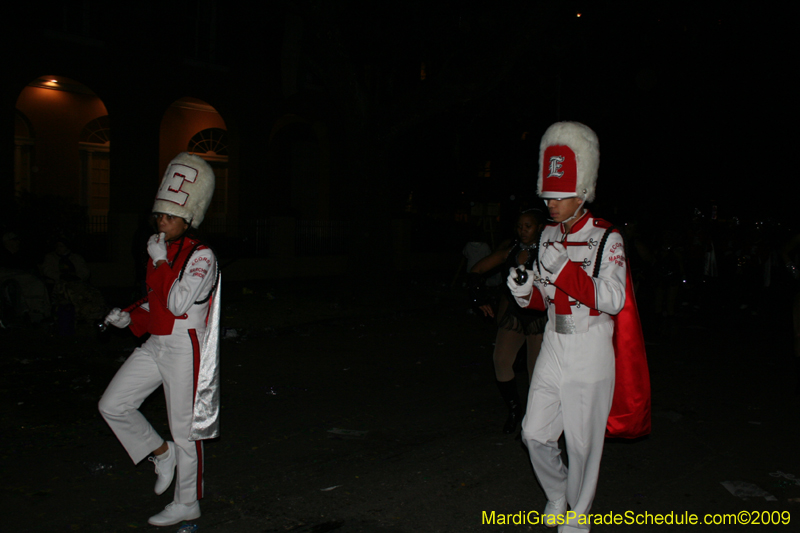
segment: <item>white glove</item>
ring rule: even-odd
[[[104,324],[110,324],[116,327],[121,329],[127,327],[131,322],[130,313],[123,311],[119,308],[114,308],[106,317],[104,320]]]
[[[530,302],[533,290],[534,278],[533,272],[530,272],[526,281],[521,285],[517,284],[516,280],[518,275],[517,269],[512,266],[509,270],[509,275],[507,279],[507,284],[518,305],[521,307],[526,307]],[[524,265],[520,268],[524,269]]]
[[[542,253],[540,257],[540,262],[543,267],[553,274],[557,273],[569,260],[566,247],[564,244],[557,242],[553,242],[548,245]]]
[[[163,232],[157,235],[152,235],[149,239],[147,245],[147,252],[152,259],[154,264],[161,260],[167,261],[167,251],[165,235]]]

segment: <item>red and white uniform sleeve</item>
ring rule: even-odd
[[[532,294],[530,296],[528,301],[520,300],[522,299],[517,298],[517,302],[520,307],[533,309],[541,311],[545,311],[547,308],[543,295],[539,288],[535,285],[534,285]]]
[[[618,314],[622,309],[625,303],[626,263],[622,238],[617,232],[609,234],[602,257],[598,277],[593,277],[572,259],[564,265],[560,271],[555,274],[553,284],[575,300],[593,309],[612,315]]]
[[[197,250],[189,259],[183,277],[179,282],[176,278],[170,288],[167,300],[167,308],[177,317],[187,313],[195,302],[206,298],[214,284],[216,272],[216,258],[210,249],[206,248]]]

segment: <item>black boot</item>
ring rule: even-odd
[[[503,399],[506,403],[509,410],[509,414],[503,429],[503,433],[507,434],[511,434],[515,432],[518,423],[522,420],[524,413],[519,397],[515,380],[513,378],[511,381],[503,382],[496,380],[497,385]]]

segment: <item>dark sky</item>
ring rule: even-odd
[[[629,9],[619,2],[584,2],[542,9],[543,18],[531,30],[534,41],[524,60],[518,60],[499,84],[486,94],[459,107],[451,106],[438,125],[428,124],[408,142],[407,149],[419,155],[410,172],[429,167],[443,173],[462,163],[455,181],[497,197],[514,190],[530,196],[538,149],[538,140],[547,125],[559,119],[583,121],[597,131],[602,148],[598,202],[634,205],[649,211],[678,209],[685,213],[693,205],[706,209],[714,199],[725,216],[767,216],[788,213],[790,206],[777,207],[775,197],[796,196],[797,184],[787,156],[798,138],[788,123],[795,112],[788,95],[794,84],[789,75],[796,61],[787,61],[790,51],[797,49],[789,14],[753,2],[646,2]],[[436,13],[441,35],[447,35],[456,18],[471,22],[466,34],[474,41],[476,58],[498,35],[521,31],[517,19],[523,16],[511,9],[481,14],[479,5],[466,3],[460,14]],[[489,185],[473,180],[474,167],[490,158],[500,182]],[[423,24],[421,40],[433,51],[444,47]],[[520,146],[521,132],[530,131],[529,140]],[[475,159],[464,165],[465,152]]]
[[[798,137],[793,128],[797,35],[793,13],[764,2],[741,1],[712,2],[683,0],[639,2],[600,1],[498,2],[464,0],[456,4],[414,0],[404,2],[288,0],[271,4],[269,16],[253,17],[250,3],[235,0],[217,3],[218,43],[231,70],[231,83],[240,83],[245,74],[258,80],[257,84],[279,92],[281,57],[287,14],[303,17],[304,69],[314,87],[311,98],[322,102],[320,115],[337,137],[335,109],[348,116],[349,78],[336,79],[323,74],[342,70],[326,52],[325,31],[338,31],[363,91],[372,98],[369,119],[376,134],[381,134],[416,114],[422,118],[392,139],[389,166],[395,198],[404,198],[409,190],[431,203],[451,203],[459,193],[482,200],[505,201],[511,193],[533,201],[539,138],[551,122],[574,119],[593,127],[600,137],[601,157],[598,203],[631,205],[646,209],[687,209],[720,201],[722,214],[786,216],[798,191],[796,172],[789,162]],[[153,32],[165,25],[149,11],[138,19]],[[491,160],[492,180],[480,179],[477,172]],[[425,82],[419,81],[420,63],[425,62],[429,76]]]

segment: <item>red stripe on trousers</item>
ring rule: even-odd
[[[191,340],[193,353],[193,402],[196,395],[200,364],[200,344],[197,337],[197,333],[195,329],[190,329],[188,332]],[[203,450],[201,441],[195,441],[198,464],[197,462],[197,496],[198,500],[203,498]]]

